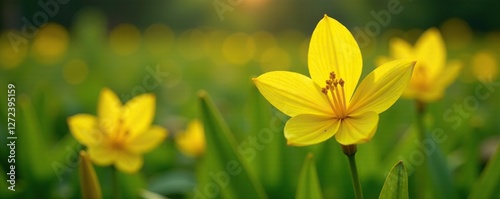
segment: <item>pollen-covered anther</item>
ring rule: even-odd
[[[343,87],[345,83],[343,79],[340,79],[339,82],[340,86],[342,86]]]
[[[326,88],[322,88],[322,93],[326,95],[327,95],[328,91],[327,87],[328,88],[327,86]]]
[[[335,72],[330,72],[330,79],[333,80],[337,77],[336,76]]]

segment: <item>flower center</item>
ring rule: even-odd
[[[335,72],[330,72],[329,77],[330,78],[325,81],[326,85],[323,89],[322,87],[322,92],[326,97],[327,98],[336,118],[340,119],[344,119],[347,118],[346,98],[345,97],[344,87],[345,81],[341,78],[337,79],[336,76]]]
[[[427,91],[427,80],[428,82],[427,76],[427,72],[425,68],[423,67],[416,67],[414,71],[414,78],[418,80],[419,81],[412,81],[414,82],[414,86],[419,90],[425,91],[426,89]]]
[[[116,135],[110,139],[112,147],[119,150],[119,149],[123,149],[125,141],[129,133],[125,126],[124,122],[121,118],[119,121],[117,130],[114,135]]]

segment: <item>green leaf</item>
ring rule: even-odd
[[[409,198],[408,193],[408,177],[406,169],[404,166],[402,161],[399,161],[391,170],[388,175],[384,184],[382,190],[380,194],[379,199],[407,199]]]
[[[252,84],[247,105],[247,116],[249,123],[247,130],[247,135],[246,141],[253,139],[257,140],[258,146],[254,147],[249,144],[242,147],[245,152],[244,156],[252,170],[261,181],[267,193],[270,198],[292,198],[295,193],[291,192],[283,192],[284,189],[295,188],[296,184],[292,185],[291,181],[288,177],[297,180],[295,176],[289,176],[284,168],[295,169],[300,169],[300,162],[297,167],[292,167],[289,163],[295,161],[288,161],[286,157],[287,153],[291,152],[289,147],[286,144],[286,140],[283,133],[284,125],[288,117],[272,109],[270,105],[265,98],[261,95],[256,87]]]
[[[100,186],[98,178],[95,172],[94,168],[88,155],[85,151],[81,151],[80,153],[80,157],[79,172],[81,190],[82,194],[82,198],[87,199],[101,199],[102,197],[101,186]]]
[[[439,197],[446,197],[455,198],[457,197],[455,191],[454,187],[454,183],[452,175],[448,165],[447,164],[445,155],[441,149],[440,145],[434,141],[428,133],[426,133],[426,143],[421,143],[422,147],[428,148],[424,150],[431,150],[431,154],[428,155],[428,169],[430,178],[433,182],[432,185],[434,188],[434,194],[440,194]]]
[[[468,198],[475,199],[481,199],[500,198],[500,146],[498,146],[495,155],[490,159],[488,164],[473,188]]]
[[[319,199],[323,198],[322,195],[320,186],[315,165],[314,160],[312,153],[309,153],[306,158],[303,165],[300,175],[298,185],[296,196],[295,198],[298,199]]]
[[[258,199],[267,198],[260,182],[249,172],[249,168],[242,157],[241,150],[238,150],[234,136],[230,131],[227,125],[206,92],[202,91],[199,93],[201,109],[201,116],[205,130],[206,144],[207,150],[204,157],[204,161],[203,172],[199,173],[202,176],[204,176],[194,190],[194,197],[209,198],[221,198]]]
[[[16,132],[16,136],[24,137],[30,139],[25,139],[21,142],[15,141],[19,148],[18,154],[24,154],[19,157],[20,166],[22,170],[27,169],[32,175],[35,180],[42,181],[51,177],[53,177],[52,169],[49,162],[46,157],[48,152],[47,147],[47,142],[44,136],[44,132],[41,131],[42,128],[36,113],[29,97],[25,95],[19,95],[18,102],[20,109],[18,124],[18,129]],[[79,157],[77,153],[75,157]]]

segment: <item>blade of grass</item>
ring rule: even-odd
[[[303,165],[299,178],[298,186],[296,195],[295,199],[309,199],[313,198],[315,199],[319,199],[323,198],[322,195],[320,186],[314,161],[313,154],[309,153],[306,158]]]
[[[195,189],[195,197],[207,196],[211,198],[221,198],[258,199],[267,198],[261,183],[249,172],[249,168],[237,149],[236,141],[233,135],[212,101],[206,92],[200,90],[199,94],[201,109],[201,116],[205,130],[206,136],[207,155],[204,158],[205,168],[208,173],[204,172],[210,178],[205,178],[205,181],[200,183]]]
[[[500,145],[498,145],[495,154],[489,161],[485,169],[481,174],[479,180],[475,184],[468,198],[473,199],[483,199],[496,198],[500,198]]]

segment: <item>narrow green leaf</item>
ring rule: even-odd
[[[380,194],[379,199],[407,199],[409,198],[408,193],[408,177],[406,169],[404,166],[402,161],[399,161],[391,170],[388,175],[384,184],[382,190]]]
[[[440,197],[445,197],[456,198],[456,193],[454,187],[454,182],[452,177],[452,173],[446,161],[446,157],[441,149],[440,145],[433,140],[427,132],[425,137],[427,137],[426,142],[421,144],[421,147],[426,148],[422,150],[425,154],[426,150],[431,151],[428,157],[428,169],[430,178],[433,182],[432,185],[434,188],[434,196],[436,193]]]
[[[85,151],[81,151],[80,154],[80,164],[79,173],[81,190],[82,194],[82,198],[87,199],[98,199],[102,198],[101,185],[100,187],[99,181],[96,174],[92,164],[88,155]]]
[[[237,147],[236,141],[233,135],[212,101],[206,92],[202,91],[199,93],[201,109],[201,116],[205,130],[206,138],[206,154],[204,157],[204,171],[199,175],[204,175],[203,180],[194,188],[194,198],[221,198],[258,199],[267,198],[260,182],[249,172],[249,168],[244,160],[243,162],[241,147]]]
[[[20,110],[18,123],[23,125],[19,125],[16,135],[19,137],[28,137],[31,139],[27,139],[22,142],[19,142],[19,154],[27,154],[19,157],[23,160],[19,161],[21,169],[25,169],[34,174],[33,176],[34,180],[41,181],[55,177],[60,182],[65,178],[69,177],[71,172],[78,166],[79,153],[78,152],[80,148],[74,138],[69,133],[55,144],[45,136],[45,132],[42,127],[36,111],[29,97],[25,95],[19,96],[19,104]],[[31,166],[33,165],[38,165],[35,167]]]
[[[309,153],[306,158],[303,165],[300,175],[298,185],[296,196],[295,198],[298,199],[319,199],[323,198],[318,178],[313,156],[312,153]]]
[[[475,199],[481,199],[500,198],[500,146],[498,146],[495,154],[489,161],[485,169],[481,174],[479,180],[475,184],[468,198]]]
[[[255,139],[258,143],[258,147],[252,147],[252,145],[247,145],[241,148],[247,152],[245,158],[251,167],[252,170],[262,183],[269,197],[274,198],[292,198],[294,194],[293,192],[284,193],[283,190],[297,185],[291,185],[291,181],[286,179],[285,162],[290,162],[285,159],[287,147],[283,132],[284,127],[287,117],[276,112],[274,115],[269,103],[265,99],[254,85],[252,85],[247,106],[247,115],[249,123],[248,130],[248,136],[245,140]],[[291,166],[288,163],[286,167]]]
[[[18,99],[20,110],[19,119],[16,126],[18,127],[15,136],[20,137],[28,138],[30,139],[25,139],[21,142],[14,141],[19,148],[18,154],[25,154],[22,156],[18,156],[23,160],[19,160],[21,169],[26,169],[33,174],[33,179],[41,181],[53,177],[52,173],[52,169],[49,162],[45,159],[48,151],[47,146],[47,142],[41,129],[40,121],[37,116],[33,106],[29,97],[25,95],[21,95]]]

